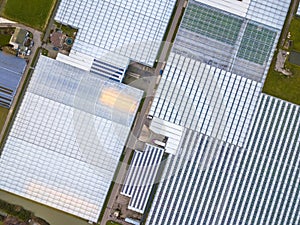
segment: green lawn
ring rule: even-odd
[[[290,102],[300,105],[300,67],[298,66],[292,65],[288,65],[288,66],[291,70],[293,72],[293,76],[291,77],[287,77],[275,71],[274,70],[274,66],[272,65],[270,69],[269,73],[267,77],[263,88],[263,92]]]
[[[0,47],[4,46],[8,44],[9,44],[9,43],[11,36],[12,35],[0,34]]]
[[[0,133],[2,129],[6,119],[8,113],[8,109],[1,107],[0,108]]]
[[[7,0],[7,1],[3,14],[3,16],[9,19],[28,25],[32,27],[40,30],[44,30],[46,26],[47,21],[51,14],[51,12],[55,4],[56,0]]]
[[[121,225],[121,224],[110,220],[106,222],[106,225]]]
[[[15,29],[16,28],[5,27],[7,28],[0,28],[0,47],[7,45],[8,45],[12,34],[14,33]]]
[[[287,77],[275,71],[274,72],[274,67],[277,54],[275,54],[267,77],[263,88],[263,92],[290,102],[300,105],[300,66],[292,64],[287,61],[285,65],[290,69],[293,74],[291,77]],[[294,18],[291,23],[289,30],[291,34],[291,40],[293,40],[293,45],[290,50],[300,51],[300,18]]]
[[[48,56],[48,50],[46,49],[42,49],[42,55],[47,56]]]
[[[299,17],[295,17],[292,21],[290,27],[289,32],[290,30],[291,36],[292,41],[293,39],[293,50],[298,51],[300,51],[300,19]]]

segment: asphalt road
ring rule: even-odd
[[[281,47],[283,47],[289,30],[290,24],[297,10],[299,2],[299,0],[292,0],[290,7],[289,13],[288,13],[285,24],[283,28],[281,36],[282,38],[281,43]]]
[[[138,137],[140,133],[145,120],[148,113],[149,107],[151,103],[153,100],[155,93],[155,88],[157,80],[157,78],[164,63],[166,62],[169,49],[172,47],[173,43],[174,34],[178,25],[180,21],[179,20],[186,0],[179,0],[176,7],[177,7],[174,17],[165,42],[159,58],[158,63],[155,69],[153,78],[148,80],[150,80],[150,83],[147,92],[147,97],[146,97],[142,108],[138,117],[137,116],[136,127],[135,125],[132,132],[134,136]]]
[[[185,5],[186,0],[178,0],[176,7],[176,11],[173,18],[166,40],[165,45],[164,45],[155,70],[152,78],[148,80],[150,81],[147,91],[147,97],[146,97],[142,108],[140,112],[137,116],[134,126],[132,130],[132,134],[128,141],[128,142],[133,142],[126,145],[131,147],[136,140],[140,133],[143,125],[145,122],[151,102],[152,102],[155,94],[155,88],[157,79],[162,66],[166,60],[168,51],[172,44],[175,32],[178,25],[180,21],[179,20],[182,13],[183,8]],[[111,210],[115,201],[116,197],[120,191],[122,184],[120,184],[124,177],[126,172],[126,167],[129,163],[130,156],[132,151],[130,147],[125,150],[125,156],[122,163],[120,171],[117,176],[116,182],[113,187],[109,200],[102,219],[100,223],[102,225],[106,225],[107,220],[113,219],[109,216],[113,213]],[[128,223],[122,222],[123,225]],[[119,224],[121,222],[118,220]]]

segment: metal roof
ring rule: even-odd
[[[195,0],[195,1],[203,3],[219,9],[239,16],[247,18],[247,19],[255,21],[280,30],[284,23],[286,15],[288,11],[288,7],[291,1],[292,0],[283,0],[279,1],[269,0],[262,1],[256,0],[229,1],[227,0]]]
[[[246,16],[237,15],[220,8],[225,1],[220,0],[218,6],[214,7],[203,4],[205,0],[198,2],[190,0],[156,94],[150,112],[154,120],[157,118],[184,127],[176,154],[171,154],[166,158],[164,171],[146,220],[147,225],[159,225],[168,224],[177,225],[208,224],[213,225],[234,224],[299,224],[300,220],[299,212],[300,208],[299,170],[300,136],[300,107],[261,93],[261,88],[271,60],[290,1],[251,1]],[[233,4],[238,1],[226,1],[226,4]],[[217,3],[213,0],[209,3]]]

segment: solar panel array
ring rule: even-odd
[[[142,94],[140,90],[90,74],[87,72],[46,57],[41,56],[39,60],[3,150],[0,161],[0,188],[13,193],[50,206],[89,220],[96,222],[104,202],[122,151],[125,144]],[[117,99],[124,101],[130,96],[133,111],[121,110]],[[105,100],[106,98],[117,103],[118,107],[109,104]],[[119,91],[119,95],[115,96],[115,91]]]
[[[68,0],[62,0],[56,15],[55,19],[61,23],[70,25],[79,29],[72,49],[100,59],[104,49],[126,56],[136,61],[153,66],[175,4],[176,0],[153,0],[129,1],[119,0],[115,1],[103,0],[86,0],[82,1]]]
[[[170,155],[167,160],[162,180],[159,186],[146,223],[150,225],[169,224],[179,225],[184,224],[208,224],[213,225],[218,224],[222,225],[227,224],[300,224],[300,184],[300,162],[299,158],[300,148],[300,107],[264,94],[260,96],[256,115],[252,122],[245,147],[241,148],[194,131],[186,130],[180,153],[175,156]]]
[[[206,134],[242,147],[252,117],[261,88],[261,83],[236,75],[175,53],[171,53],[158,88],[151,108],[149,114],[160,119]]]
[[[129,203],[128,208],[132,210],[143,214],[148,202],[152,188],[156,181],[156,176],[159,169],[162,158],[164,153],[164,149],[154,146],[146,144],[145,148],[143,152],[135,151],[132,159],[130,167],[127,173],[123,187],[121,193],[122,194],[131,198]]]
[[[24,71],[26,66],[26,61],[23,59],[19,58],[9,55],[5,54],[0,51],[0,106],[7,108],[9,108],[11,105],[15,95]]]

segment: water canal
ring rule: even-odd
[[[2,199],[10,203],[23,206],[26,209],[32,211],[35,215],[44,219],[52,225],[88,225],[87,221],[84,220],[63,212],[47,206],[37,203],[19,196],[0,190],[0,199]]]

